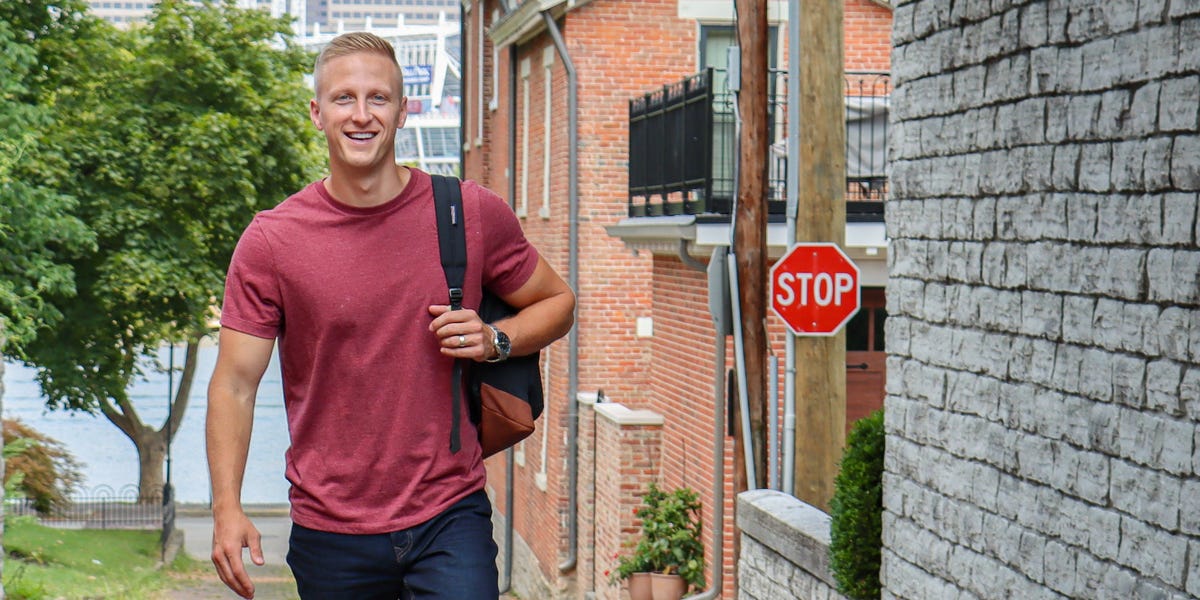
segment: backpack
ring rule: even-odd
[[[525,356],[511,356],[505,361],[493,363],[456,359],[452,376],[452,426],[450,444],[451,452],[460,450],[461,399],[465,383],[470,418],[477,428],[484,459],[514,445],[533,433],[535,421],[543,411],[543,391],[539,368],[540,356],[540,352]],[[441,260],[447,284],[451,310],[461,309],[467,256],[464,214],[460,183],[457,178],[431,174]],[[483,288],[481,303],[477,313],[484,322],[491,323],[518,312],[489,291]]]

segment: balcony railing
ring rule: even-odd
[[[628,215],[633,216],[692,214],[728,215],[732,212],[736,189],[737,150],[736,97],[724,89],[724,71],[711,69],[630,100],[629,198]],[[891,91],[889,74],[877,72],[847,72],[845,76],[847,137],[846,146],[847,176],[846,199],[848,220],[882,220],[883,202],[887,195],[886,158],[888,101]],[[769,160],[768,213],[782,215],[786,210],[786,122],[787,72],[772,70],[768,87],[768,137],[772,142]]]

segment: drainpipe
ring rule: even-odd
[[[729,307],[728,295],[729,286],[725,280],[726,250],[722,248],[715,249],[708,266],[693,259],[687,254],[686,241],[681,241],[681,259],[687,256],[685,264],[694,269],[708,271],[710,306],[715,333],[714,348],[714,410],[712,495],[713,499],[712,556],[713,574],[710,587],[704,591],[688,597],[684,600],[713,600],[721,594],[723,586],[724,502],[724,462],[726,394],[726,368],[725,355],[726,337],[729,333],[730,321],[726,311]],[[723,302],[715,299],[717,293],[724,297]]]
[[[800,50],[800,10],[797,2],[790,2],[788,22],[789,57],[788,70],[789,81],[787,102],[788,110],[786,193],[786,252],[796,241],[796,216],[798,211],[799,149],[800,124],[798,119],[800,100],[799,80]],[[795,357],[796,337],[789,331],[785,331],[785,374],[782,484],[781,491],[793,496],[795,487],[794,476],[796,417],[796,398],[795,387],[796,365]]]
[[[514,511],[515,455],[514,450],[511,446],[505,452],[506,494],[506,509],[504,549],[505,550],[503,571],[505,584],[500,588],[500,594],[505,594],[511,589],[512,583],[514,525]],[[516,195],[515,167],[516,157],[516,136],[517,64],[518,54],[515,44],[508,47],[509,55],[509,75],[508,156],[508,195],[510,206],[515,203]]]
[[[560,31],[549,10],[541,12],[544,21],[566,70],[568,81],[568,117],[569,237],[568,284],[578,297],[579,284],[578,265],[578,133],[577,74]],[[577,507],[578,467],[578,331],[579,327],[577,319],[568,334],[569,352],[568,407],[568,520],[569,554],[567,560],[558,566],[560,574],[574,571],[577,563],[578,511]]]

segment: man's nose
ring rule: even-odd
[[[356,123],[365,123],[371,121],[371,116],[368,104],[365,100],[355,102],[355,106],[352,117]]]

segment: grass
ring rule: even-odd
[[[52,598],[89,600],[112,599],[138,600],[151,598],[152,593],[163,589],[170,581],[168,574],[157,568],[161,553],[158,531],[110,530],[69,530],[46,527],[29,518],[14,518],[6,521],[3,545],[7,554],[3,569],[3,584],[8,598],[14,600]],[[181,558],[171,565],[171,570],[192,570],[196,568],[194,562],[181,554]]]

